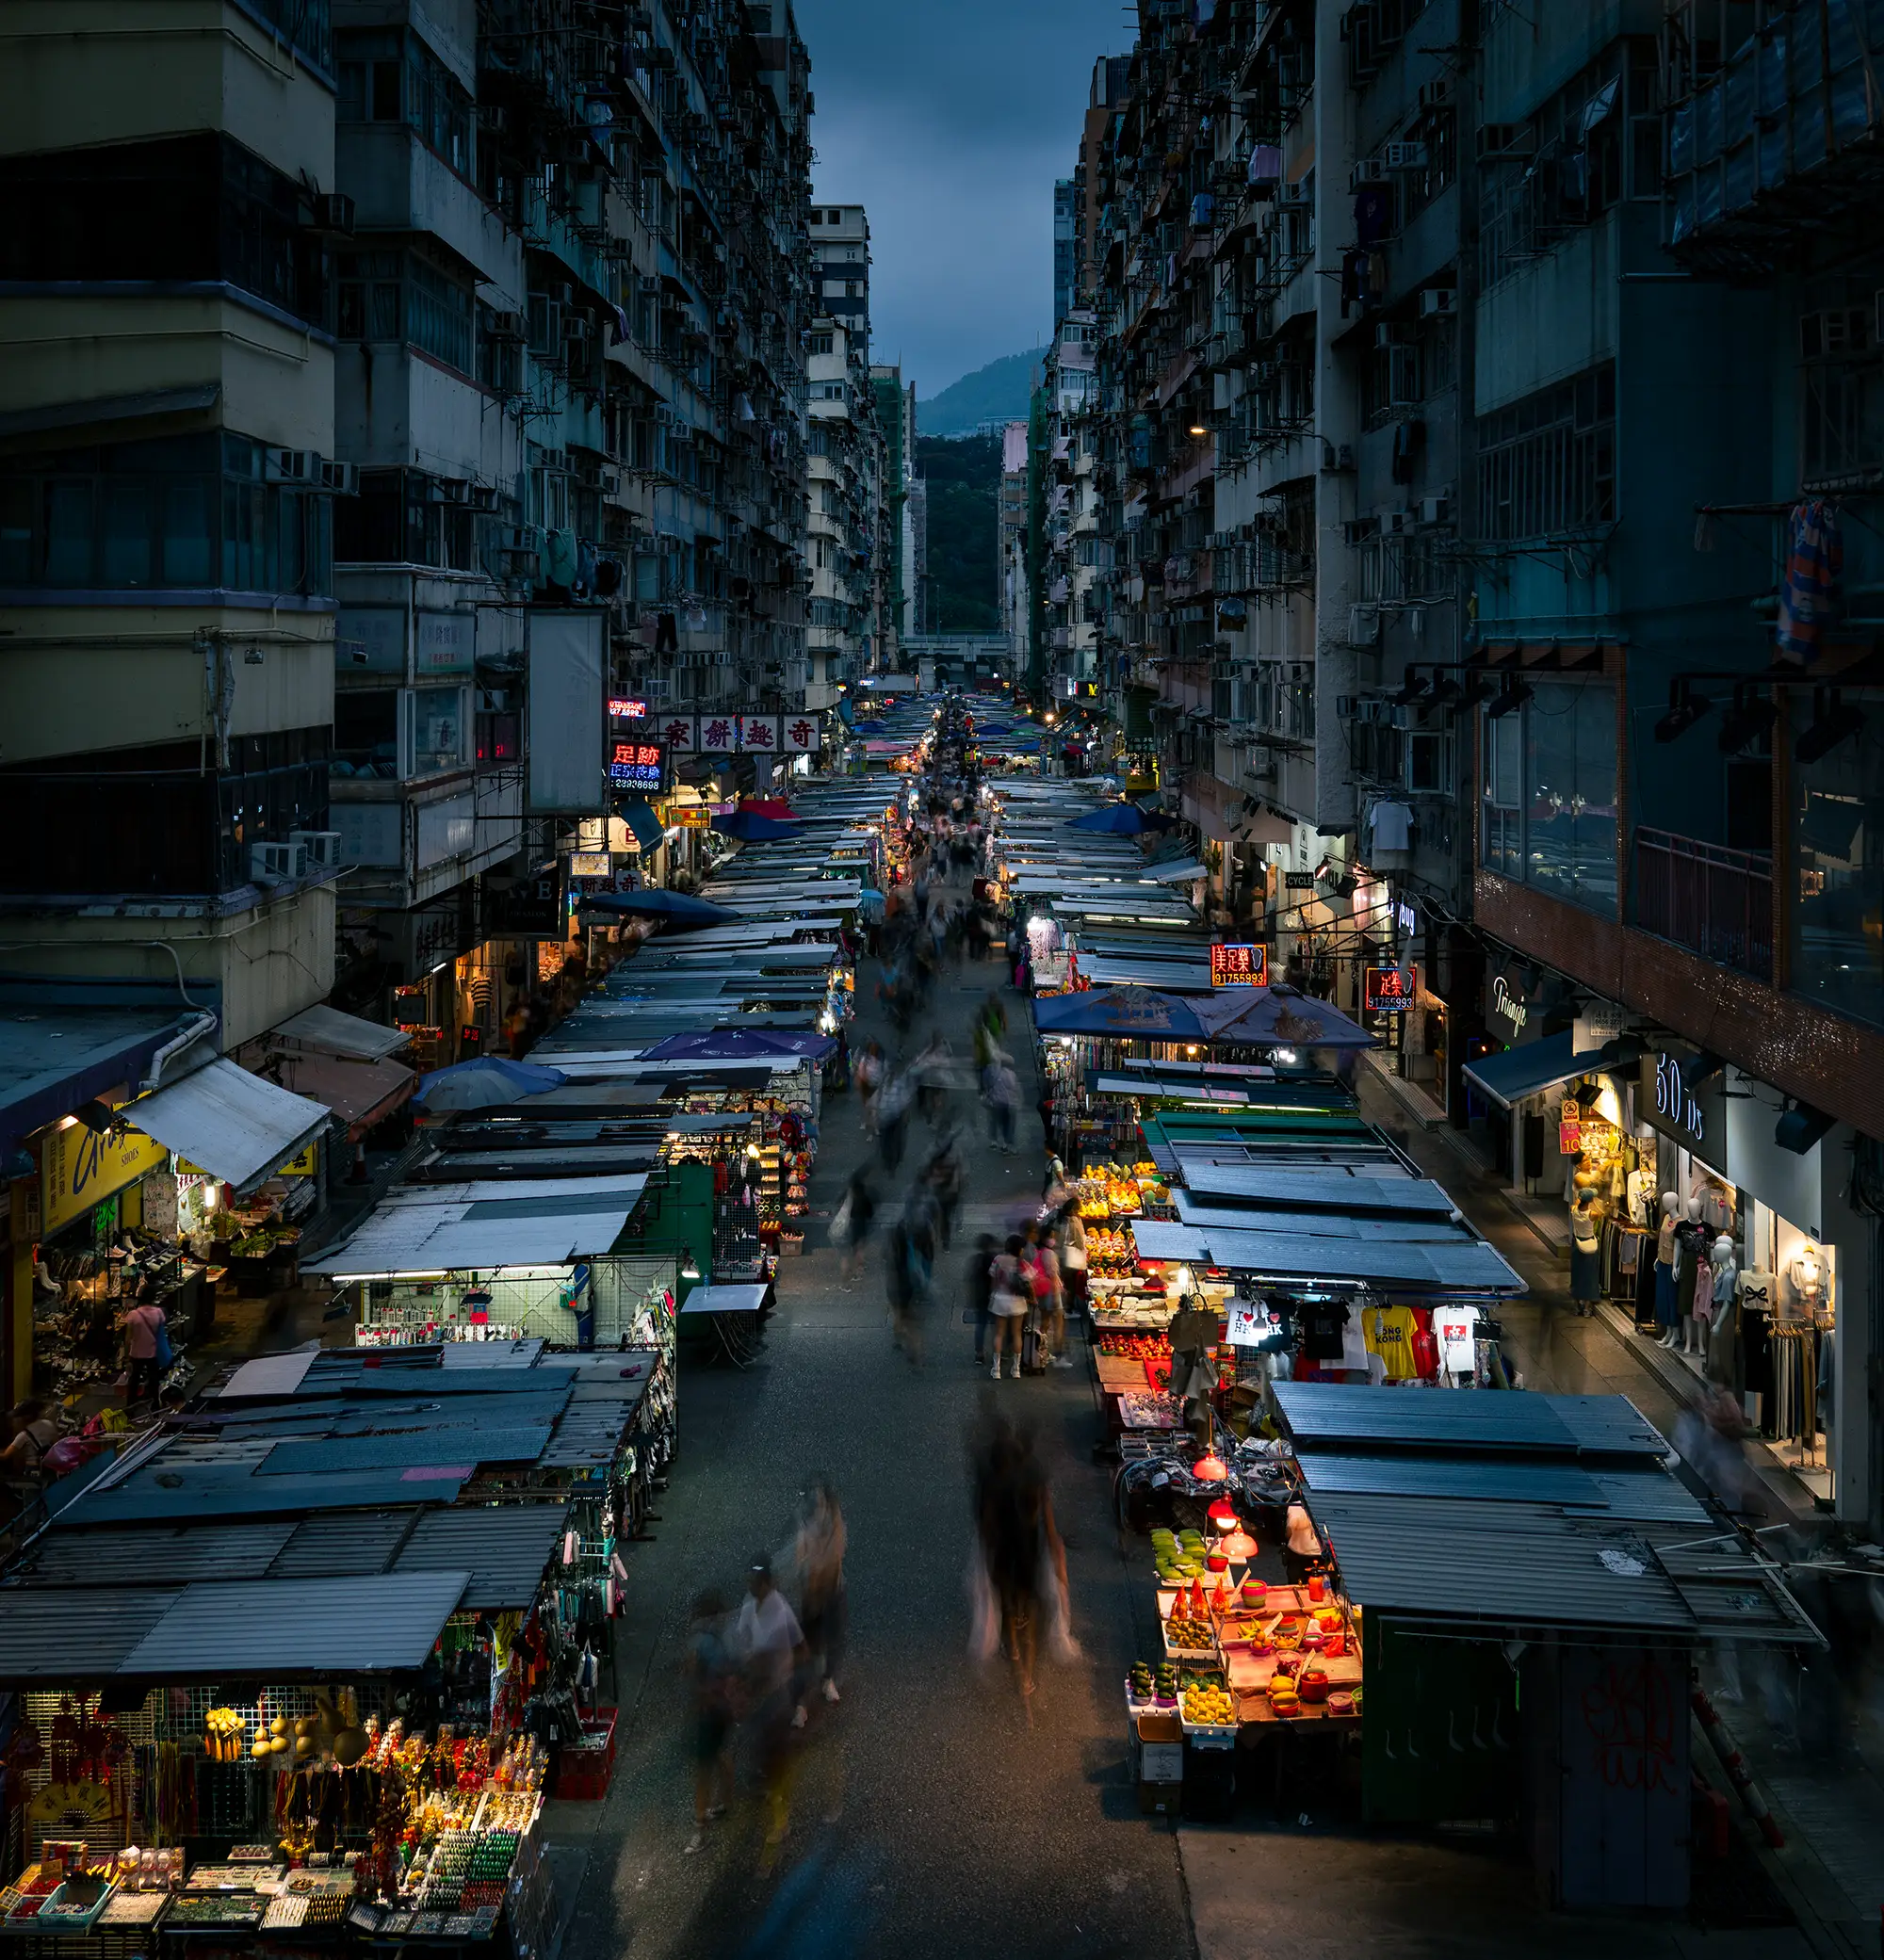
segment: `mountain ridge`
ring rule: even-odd
[[[1002,357],[962,377],[926,401],[918,400],[918,424],[921,434],[943,437],[974,434],[983,423],[1026,419],[1034,368],[1044,361],[1049,348],[1044,347]]]

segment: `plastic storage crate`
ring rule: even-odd
[[[582,1718],[584,1740],[579,1743],[565,1743],[560,1746],[554,1793],[559,1799],[598,1801],[607,1796],[616,1760],[616,1727],[619,1709],[609,1706]]]

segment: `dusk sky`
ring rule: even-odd
[[[1113,0],[949,0],[913,7],[904,0],[795,0],[796,16],[813,62],[815,193],[820,201],[864,202],[872,227],[872,358],[901,363],[922,399],[993,359],[1041,345],[1050,334],[1052,184],[1072,171],[1095,57],[1129,50],[1136,15]]]

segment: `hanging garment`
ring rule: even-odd
[[[1403,802],[1385,800],[1373,803],[1370,817],[1370,829],[1374,851],[1405,851],[1410,849],[1414,814],[1410,806]]]
[[[1398,484],[1411,484],[1415,478],[1417,460],[1425,444],[1425,423],[1418,418],[1411,418],[1396,424],[1394,431],[1390,466],[1391,479]]]
[[[1779,591],[1776,645],[1777,657],[1802,665],[1811,664],[1819,656],[1823,627],[1837,612],[1843,566],[1842,532],[1836,508],[1822,499],[1810,499],[1795,505],[1789,516],[1785,569]]]

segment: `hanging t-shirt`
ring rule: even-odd
[[[1416,1327],[1412,1310],[1403,1305],[1367,1308],[1362,1315],[1363,1331],[1369,1352],[1380,1359],[1389,1380],[1413,1379],[1421,1372],[1414,1354],[1413,1338]]]
[[[1303,1351],[1305,1358],[1317,1361],[1340,1363],[1344,1352],[1343,1330],[1350,1317],[1348,1307],[1337,1304],[1314,1304],[1302,1309]]]
[[[1402,802],[1383,801],[1373,805],[1371,817],[1371,827],[1373,849],[1377,851],[1403,851],[1410,849],[1413,814],[1409,805]]]

